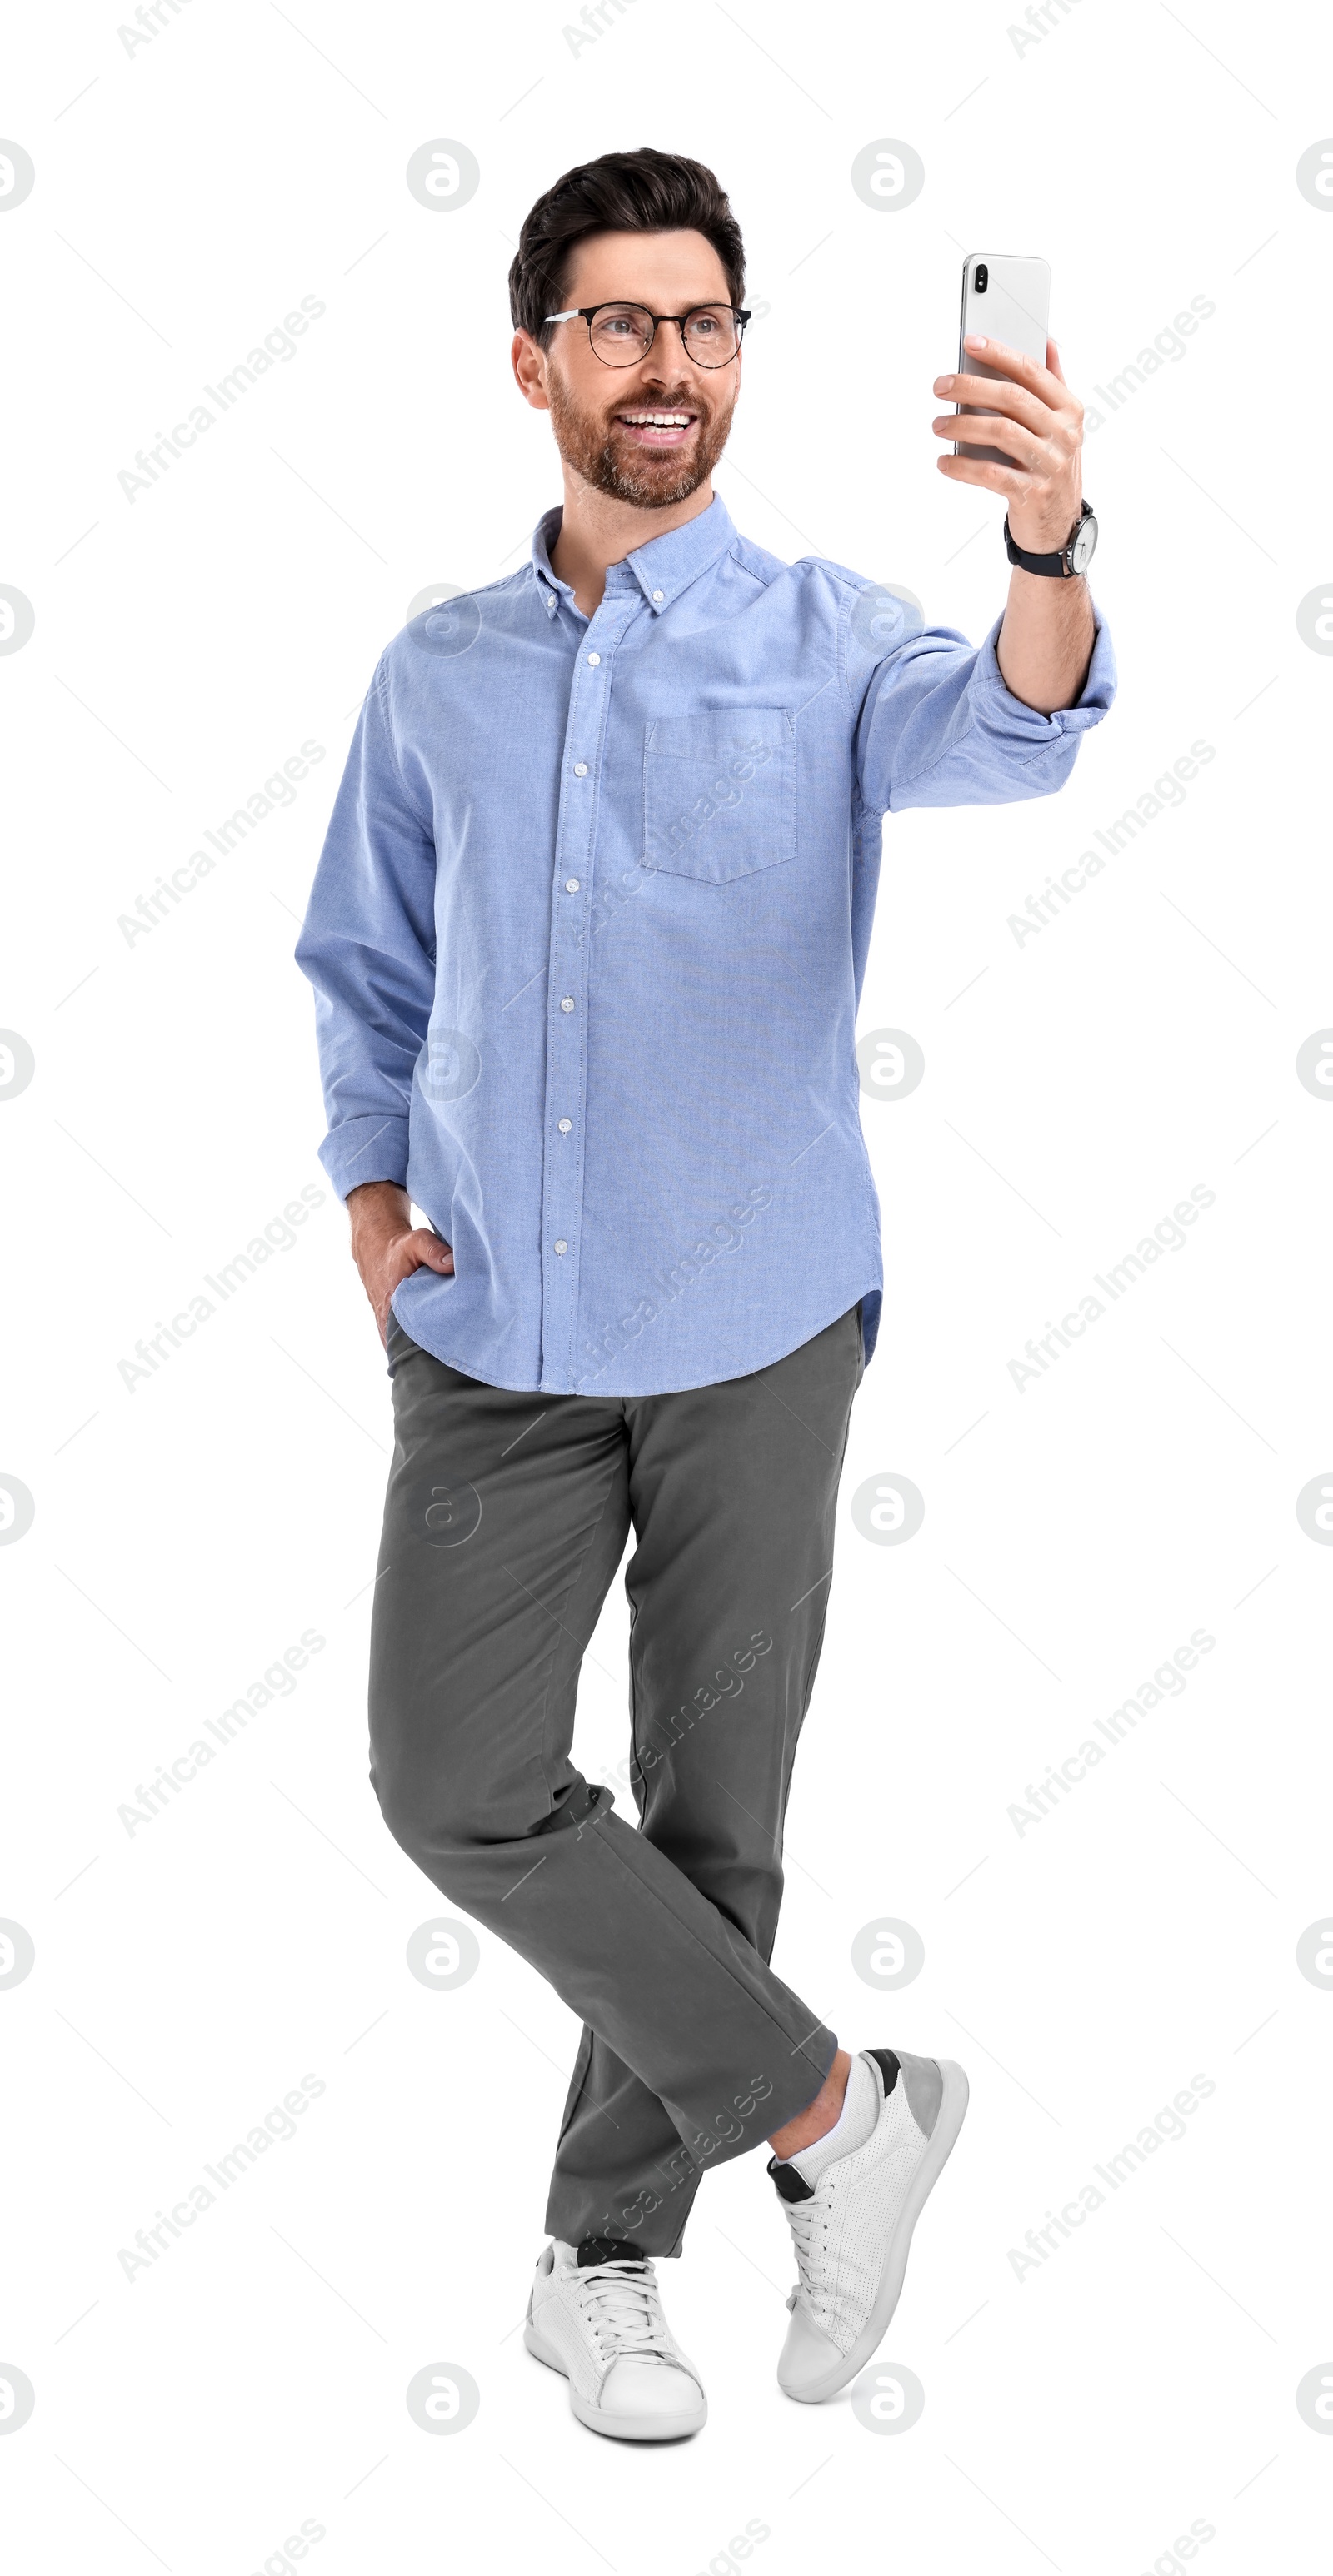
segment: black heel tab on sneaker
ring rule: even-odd
[[[783,2200],[792,2203],[814,2197],[814,2186],[805,2180],[793,2164],[771,2157],[766,2168]]]
[[[893,2051],[887,2049],[871,2048],[862,2053],[874,2060],[880,2069],[885,2099],[891,2095],[896,2085],[900,2069],[900,2061]]]

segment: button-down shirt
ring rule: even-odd
[[[420,1267],[395,1290],[393,1311],[419,1345],[470,1376],[503,1388],[635,1397],[724,1380],[773,1363],[860,1301],[866,1357],[873,1349],[882,1293],[879,1204],[860,1126],[855,1030],[887,811],[1029,798],[1056,791],[1115,690],[1110,644],[1101,627],[1079,704],[1046,716],[1013,697],[998,671],[994,629],[980,649],[848,570],[818,558],[787,565],[741,537],[717,497],[706,511],[613,564],[591,619],[550,566],[561,513],[543,519],[521,571],[417,616],[386,650],[362,708],[296,954],[312,983],[329,1131],[320,1158],[340,1195],[374,1179],[403,1184],[455,1257],[452,1277]]]

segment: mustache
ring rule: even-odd
[[[690,413],[701,419],[710,417],[714,406],[706,399],[688,390],[662,391],[651,389],[640,391],[608,406],[605,417],[611,422],[624,412],[677,410]]]

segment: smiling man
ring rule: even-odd
[[[568,2378],[574,2413],[604,2435],[659,2441],[703,2425],[703,2380],[665,2321],[653,2258],[676,2254],[701,2173],[766,2141],[799,2272],[777,2378],[788,2397],[817,2403],[869,2362],[894,2312],[914,2224],[962,2126],[968,2087],[958,2066],[871,2044],[854,2055],[770,1963],[782,1891],[782,1818],[827,1616],[838,1486],[852,1402],[874,1347],[883,1293],[878,1204],[860,1127],[854,1031],[888,811],[999,802],[1053,793],[1114,693],[1111,655],[1076,563],[1081,412],[1058,370],[977,342],[1002,381],[942,376],[936,397],[989,406],[984,422],[941,413],[935,436],[1002,448],[1012,464],[944,454],[940,471],[1005,497],[1011,577],[1005,611],[980,649],[827,560],[784,563],[740,536],[711,484],[740,393],[745,323],[742,235],[716,178],[695,161],[645,148],[569,171],[530,210],[510,274],[513,373],[528,405],[549,412],[564,483],[521,571],[417,617],[383,655],[362,710],[297,954],[315,989],[329,1131],[320,1158],[350,1210],[352,1251],[389,1356],[396,1427],[371,1637],[371,1777],[389,1828],[437,1888],[540,1970],[584,2025],[559,2138],[525,2333],[529,2351]],[[570,1753],[580,1662],[629,1535],[633,1827]],[[460,2095],[460,2151],[532,2133],[525,2067],[516,2062],[500,2100]],[[816,333],[806,400],[827,405],[854,318],[830,299]],[[507,2242],[514,2225],[469,2181],[469,2224]]]

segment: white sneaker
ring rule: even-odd
[[[666,2441],[701,2429],[708,2408],[697,2369],[679,2347],[665,2320],[652,2259],[623,2244],[608,2260],[595,2257],[611,2240],[589,2239],[581,2249],[557,2240],[546,2247],[538,2262],[524,2332],[525,2346],[538,2360],[568,2377],[571,2409],[583,2424],[604,2435],[632,2441]]]
[[[872,2048],[854,2058],[838,2132],[788,2161],[770,2160],[768,2169],[784,2202],[794,2241],[799,2280],[787,2303],[793,2314],[777,2370],[784,2393],[802,2402],[819,2402],[847,2384],[873,2358],[897,2305],[914,2224],[958,2136],[968,2103],[968,2081],[959,2065]]]

